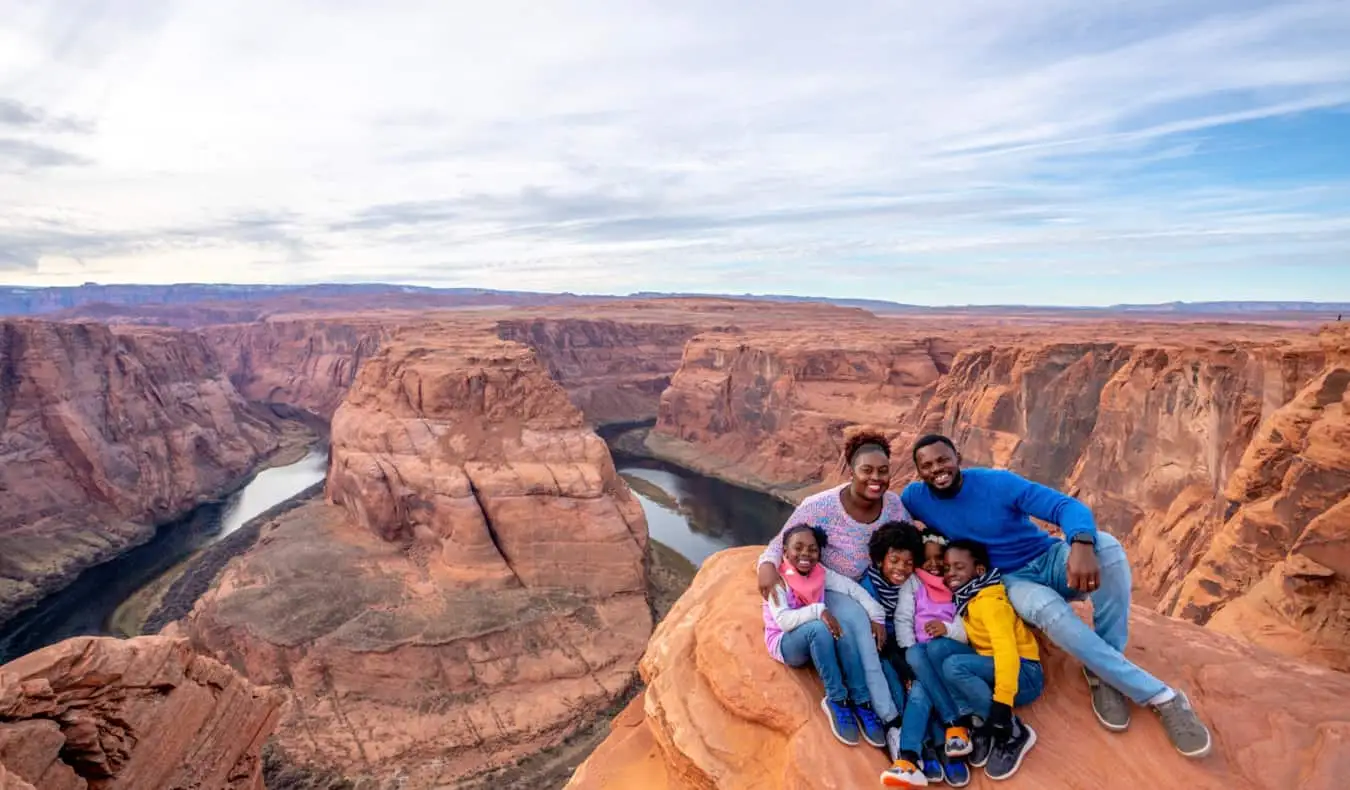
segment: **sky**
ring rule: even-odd
[[[1239,299],[1350,301],[1350,1],[966,0],[962,2],[743,0],[406,1],[306,0],[0,0],[0,283],[65,286],[85,282],[393,282],[426,285],[621,294],[640,290],[867,297],[921,304],[1102,304]]]

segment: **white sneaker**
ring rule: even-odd
[[[880,779],[882,787],[903,788],[929,787],[929,781],[919,766],[907,760],[902,759],[894,762],[892,766],[881,774]]]

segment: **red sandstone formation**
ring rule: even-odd
[[[260,749],[276,722],[283,699],[277,693],[253,687],[219,662],[194,654],[183,640],[149,636],[128,640],[84,637],[68,640],[0,666],[0,788],[7,790],[158,790],[197,788],[216,790],[262,790]]]
[[[875,787],[886,762],[881,750],[838,744],[818,706],[822,691],[819,681],[808,670],[791,670],[772,660],[766,652],[752,566],[758,547],[728,550],[708,559],[691,587],[657,628],[639,667],[647,690],[614,721],[611,735],[575,773],[568,790],[654,790],[859,788]],[[1181,787],[1196,790],[1256,790],[1275,787],[1328,790],[1341,787],[1350,768],[1350,708],[1330,702],[1350,699],[1350,677],[1287,659],[1204,629],[1135,608],[1129,654],[1145,667],[1180,685],[1213,728],[1215,751],[1204,760],[1191,761],[1175,753],[1153,714],[1138,710],[1127,733],[1111,734],[1096,724],[1078,665],[1058,650],[1046,649],[1047,693],[1024,713],[1040,737],[1013,784],[1047,790],[1087,790],[1094,788]],[[971,788],[995,786],[977,770]]]
[[[228,662],[256,682],[287,686],[293,702],[276,737],[292,759],[384,784],[398,777],[405,789],[437,787],[556,745],[627,689],[651,628],[643,562],[647,528],[640,506],[617,476],[606,448],[527,348],[492,338],[446,332],[392,341],[365,365],[333,421],[328,503],[302,507],[280,518],[248,553],[231,565],[184,625],[196,645]]]
[[[554,379],[564,387],[573,403],[594,423],[620,423],[655,419],[661,393],[669,386],[671,374],[678,368],[685,343],[698,329],[690,323],[621,322],[609,319],[561,318],[538,318],[530,320],[504,320],[497,325],[501,339],[520,342],[534,348]]]
[[[348,317],[279,317],[254,323],[205,327],[200,331],[220,359],[235,387],[249,400],[284,404],[330,418],[353,381],[362,363],[375,354],[381,343],[393,333],[396,322],[392,317],[371,314]]]
[[[115,332],[102,325],[19,320],[0,323],[0,491],[4,503],[0,519],[0,622],[73,579],[80,571],[152,536],[155,525],[173,518],[237,483],[277,442],[271,425],[238,395],[199,335],[143,329]]]

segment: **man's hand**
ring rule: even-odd
[[[947,631],[947,627],[943,622],[936,620],[932,620],[925,624],[924,629],[927,634],[933,638],[938,638],[946,635]]]
[[[886,644],[887,634],[885,626],[883,624],[872,622],[871,629],[879,652],[883,650]]]
[[[838,639],[843,635],[843,631],[839,623],[829,611],[826,610],[821,613],[821,619],[825,624],[827,628],[834,638]]]
[[[1095,553],[1095,548],[1092,544],[1084,543],[1072,543],[1067,563],[1067,585],[1072,589],[1089,593],[1095,592],[1100,584],[1100,569]]]
[[[762,599],[767,601],[775,586],[785,586],[781,575],[778,570],[773,564],[766,562],[759,565],[758,572],[758,586]]]

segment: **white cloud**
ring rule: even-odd
[[[0,2],[0,229],[0,268],[11,282],[389,280],[559,290],[689,289],[798,290],[928,301],[994,301],[1019,289],[1014,280],[1046,271],[1122,277],[1145,270],[1166,287],[1169,267],[1270,268],[1272,249],[1309,262],[1350,249],[1347,172],[1297,172],[1280,184],[1191,166],[1196,149],[1234,123],[1344,107],[1350,100],[1350,4],[1342,2],[1080,2],[1065,0],[923,4],[896,2],[385,2],[88,2],[76,13],[68,2]],[[945,298],[933,271],[970,276],[962,299]],[[1331,284],[1304,298],[1350,298],[1350,266]],[[1083,301],[1070,279],[1037,301]],[[1215,283],[1214,298],[1235,295],[1230,278]],[[1174,174],[1166,188],[1147,177]]]

